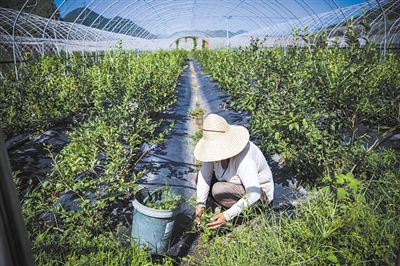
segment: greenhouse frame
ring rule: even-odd
[[[329,40],[342,42],[346,24],[351,17],[355,26],[365,21],[369,25],[364,29],[360,29],[359,39],[368,37],[369,41],[380,45],[383,50],[389,47],[398,46],[400,41],[399,33],[400,29],[399,8],[399,1],[381,0],[353,1],[309,1],[305,0],[277,1],[254,0],[250,1],[188,1],[184,0],[156,1],[103,1],[97,0],[89,1],[57,1],[45,17],[39,15],[45,2],[41,1],[27,1],[11,8],[1,7],[0,12],[1,21],[0,28],[0,53],[3,58],[11,58],[15,61],[20,60],[24,53],[44,53],[66,51],[92,51],[105,50],[115,45],[117,41],[122,40],[124,48],[142,50],[173,49],[177,46],[190,49],[194,46],[191,38],[197,38],[196,47],[201,48],[203,39],[209,49],[230,47],[235,48],[248,45],[251,38],[265,39],[265,46],[293,46],[292,32],[297,29],[303,34],[325,35]]]

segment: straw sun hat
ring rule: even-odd
[[[241,152],[245,147],[249,140],[249,132],[245,127],[236,125],[231,125],[221,116],[214,114],[210,114],[205,118],[203,125],[203,136],[196,146],[194,151],[194,155],[197,160],[204,162],[220,161],[234,156]]]

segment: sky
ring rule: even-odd
[[[131,2],[164,2],[168,5],[168,2],[172,2],[174,1],[156,0],[102,0],[54,0],[56,7],[60,7],[61,16],[63,16],[69,12],[77,8],[88,6],[93,10],[99,13],[108,7],[114,6],[120,9],[125,7]],[[356,4],[366,2],[366,0],[334,0],[336,1],[328,0],[287,0],[280,0],[278,1],[288,6],[292,5],[296,7],[298,6],[296,2],[300,3],[303,2],[311,6],[317,12],[327,12],[331,10],[330,6],[336,7],[335,3],[342,7],[350,6]],[[207,0],[204,2],[210,2],[210,6],[214,2],[226,2],[224,1],[213,1]],[[184,0],[180,2],[187,2],[192,3],[197,1],[194,0]],[[267,0],[266,2],[272,3],[276,1]]]
[[[218,0],[220,1],[212,0],[54,0],[55,3],[59,10],[62,17],[71,11],[77,8],[87,7],[97,13],[105,17],[110,18],[117,16],[129,19],[153,33],[158,34],[167,32],[173,32],[197,30],[228,30],[233,32],[241,30],[249,31],[282,23],[327,12],[331,12],[339,6],[342,8],[366,2],[366,0]],[[374,0],[368,0],[371,2],[377,2]]]

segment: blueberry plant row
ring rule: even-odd
[[[400,129],[400,61],[398,55],[389,53],[382,57],[379,47],[369,43],[360,50],[360,44],[354,37],[348,27],[347,48],[343,49],[337,44],[328,47],[327,43],[311,44],[306,48],[293,47],[287,48],[278,47],[272,48],[264,48],[261,40],[255,38],[250,46],[231,51],[225,50],[205,50],[197,51],[196,56],[205,69],[220,86],[230,94],[232,107],[252,112],[251,131],[257,135],[263,150],[267,153],[280,153],[282,163],[293,170],[300,176],[313,182],[318,180],[322,177],[351,172],[365,173],[365,168],[359,168],[359,161],[373,144],[375,148],[392,132]],[[371,141],[371,136],[379,137],[376,142]],[[294,33],[295,41],[300,37]]]
[[[69,261],[74,255],[78,261],[81,254],[88,254],[93,247],[118,245],[119,239],[114,239],[113,234],[123,222],[117,213],[112,215],[113,206],[123,205],[129,201],[137,189],[135,183],[142,173],[132,170],[143,153],[143,144],[151,145],[163,141],[173,124],[165,125],[162,120],[154,119],[157,113],[169,107],[177,101],[176,85],[185,67],[187,52],[182,50],[149,52],[125,51],[120,46],[95,56],[78,54],[72,56],[44,55],[39,58],[27,60],[27,65],[20,71],[18,80],[13,79],[13,73],[4,77],[0,91],[1,126],[8,138],[26,132],[40,132],[62,122],[68,128],[67,133],[69,140],[59,153],[55,154],[50,146],[45,146],[53,162],[51,172],[40,184],[20,190],[22,207],[37,264]],[[61,198],[70,197],[67,208]]]

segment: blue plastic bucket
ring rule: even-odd
[[[132,240],[144,247],[145,246],[149,248],[151,254],[164,254],[169,248],[170,244],[170,240],[174,226],[176,216],[180,213],[180,206],[171,210],[161,210],[152,208],[145,206],[146,200],[150,196],[152,196],[155,191],[160,191],[160,187],[154,187],[152,188],[148,188],[142,189],[136,193],[133,202],[134,209],[133,214],[132,229],[131,234]],[[179,195],[174,192],[173,196],[179,199]],[[165,197],[165,193],[160,196]]]

